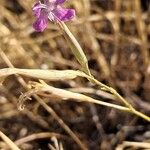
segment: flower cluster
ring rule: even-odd
[[[43,0],[43,4],[41,1],[38,1],[33,7],[33,12],[37,19],[36,20],[33,24],[34,29],[38,32],[42,32],[46,28],[48,24],[48,20],[55,22],[64,21],[62,22],[67,21],[68,21],[72,19],[75,15],[75,10],[73,9],[66,9],[61,7],[61,5],[67,0]]]

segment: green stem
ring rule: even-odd
[[[130,112],[150,122],[150,117],[149,117],[138,111],[134,109],[130,103],[125,99],[114,89],[113,88],[106,85],[102,83],[97,80],[92,76],[88,65],[88,61],[85,54],[84,53],[84,52],[80,45],[74,36],[70,31],[66,25],[62,22],[60,22],[59,25],[64,34],[65,38],[67,41],[70,47],[71,48],[74,55],[78,61],[81,65],[83,70],[86,75],[85,76],[90,82],[99,86],[100,86],[101,90],[112,93],[115,97],[117,97],[128,109],[129,107]]]

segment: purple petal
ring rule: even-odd
[[[53,10],[53,12],[56,18],[56,20],[61,21],[68,21],[75,17],[75,10],[73,9],[65,9],[59,6],[57,8]]]
[[[55,0],[55,4],[61,4],[65,2],[67,0]]]
[[[57,5],[60,4],[64,3],[66,0],[44,0],[44,2],[45,4],[52,3]]]
[[[48,18],[46,17],[41,17],[37,18],[37,19],[33,24],[33,28],[38,32],[43,32],[46,27],[47,27],[48,23]]]
[[[41,12],[40,4],[41,5],[39,2],[35,4],[32,9],[35,16],[39,17]]]

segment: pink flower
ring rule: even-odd
[[[73,9],[65,9],[60,6],[62,4],[67,0],[42,0],[45,2],[41,3],[41,1],[37,2],[33,7],[33,12],[37,19],[36,20],[33,24],[33,28],[38,32],[42,32],[46,28],[48,24],[48,20],[55,22],[64,21],[62,22],[67,21],[68,21],[72,19],[75,15],[75,10]]]

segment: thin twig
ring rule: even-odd
[[[72,131],[64,122],[55,112],[52,108],[45,103],[44,102],[39,96],[35,95],[33,95],[36,100],[51,114],[54,118],[63,128],[73,139],[78,145],[81,149],[86,150],[88,149],[86,147],[81,141]],[[0,54],[6,63],[10,68],[14,68],[13,64],[10,61],[3,51],[0,48]],[[17,75],[17,78],[21,85],[27,90],[28,90],[27,84],[26,83],[23,78]]]
[[[4,133],[0,131],[0,136],[3,140],[3,142],[4,140],[6,144],[13,150],[22,150],[18,147],[17,146],[17,145],[8,138]]]

